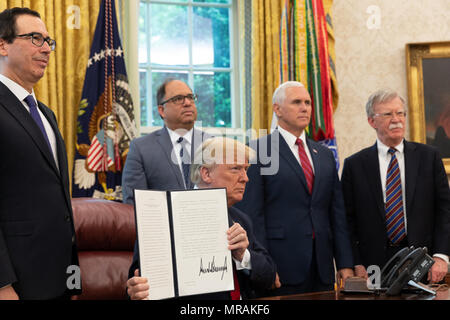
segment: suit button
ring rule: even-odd
[[[66,215],[65,218],[66,222],[70,222],[71,220],[69,215]]]

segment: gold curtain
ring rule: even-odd
[[[339,100],[339,96],[337,83],[336,66],[335,40],[334,33],[334,27],[332,23],[332,16],[333,18],[332,12],[333,0],[323,0],[324,7],[325,13],[328,19],[327,25],[328,37],[328,45],[330,60],[330,74],[332,89],[333,103],[333,107],[334,113],[338,106]]]
[[[51,37],[55,39],[57,43],[55,52],[53,52],[45,75],[34,88],[37,98],[52,109],[57,117],[59,128],[65,140],[69,165],[69,174],[72,180],[72,173],[76,136],[76,126],[77,116],[84,80],[85,72],[100,6],[101,0],[0,0],[0,12],[7,8],[20,7],[27,7],[40,13],[41,17],[44,22]]]
[[[280,61],[279,46],[279,35],[281,14],[284,0],[252,0],[252,17],[251,26],[252,38],[252,47],[251,51],[252,57],[252,61],[251,72],[252,76],[251,83],[252,127],[258,134],[260,129],[269,129],[272,121],[272,97],[274,90],[279,86],[279,65]]]

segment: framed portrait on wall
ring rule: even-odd
[[[406,55],[409,105],[408,109],[410,129],[410,138],[414,141],[436,146],[439,150],[441,154],[447,174],[450,174],[450,42],[434,42],[432,43],[419,43],[406,45]]]

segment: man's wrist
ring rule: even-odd
[[[250,253],[248,249],[246,249],[243,257],[242,261],[237,261],[239,260],[234,259],[236,264],[236,269],[238,270],[247,269],[251,270],[251,258]]]

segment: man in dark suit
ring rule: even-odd
[[[123,197],[123,202],[132,204],[134,198],[133,189],[156,189],[160,190],[191,189],[192,185],[189,179],[189,166],[182,164],[190,161],[195,150],[206,137],[204,133],[194,128],[194,123],[197,119],[196,96],[185,82],[169,79],[162,84],[157,92],[158,111],[164,122],[164,127],[148,135],[135,139],[131,142],[122,177]]]
[[[352,269],[353,263],[340,182],[337,174],[335,160],[331,151],[306,137],[304,129],[308,126],[311,115],[311,98],[305,87],[300,82],[286,82],[279,86],[273,96],[273,109],[278,119],[278,128],[271,134],[251,143],[258,151],[258,160],[256,165],[251,166],[248,173],[249,181],[243,200],[236,206],[251,217],[255,230],[256,237],[270,253],[277,266],[277,270],[281,284],[281,288],[267,294],[275,295],[332,290],[335,279],[333,260],[335,258],[338,274],[344,280],[353,274]],[[266,158],[266,149],[269,153]]]
[[[406,246],[427,247],[435,262],[429,273],[428,279],[434,282],[441,281],[447,272],[448,256],[450,252],[450,192],[446,174],[438,151],[433,147],[418,143],[409,142],[404,139],[406,120],[405,100],[392,90],[380,90],[371,95],[366,106],[369,125],[374,128],[377,134],[376,144],[360,151],[345,160],[342,177],[345,202],[351,234],[353,251],[355,262],[355,272],[357,276],[367,277],[366,267],[370,265],[377,265],[381,268],[398,251]]]
[[[48,35],[45,25],[37,12],[24,8],[13,8],[0,12],[0,147],[2,151],[0,163],[1,176],[0,183],[0,299],[47,299],[69,297],[67,282],[69,274],[66,273],[69,266],[78,264],[77,254],[75,244],[73,219],[69,189],[69,181],[65,145],[58,128],[54,113],[40,102],[36,102],[33,87],[43,76],[55,43]]]
[[[227,202],[230,226],[227,232],[228,236],[228,243],[237,272],[239,292],[242,299],[255,298],[258,292],[271,288],[274,284],[276,271],[274,263],[266,250],[255,238],[251,221],[244,213],[232,206],[241,200],[248,180],[247,173],[249,165],[250,149],[236,140],[224,138],[213,138],[206,141],[197,149],[191,171],[191,180],[200,188],[226,188]],[[130,278],[127,283],[127,291],[131,299],[146,299],[151,289],[151,285],[146,278],[138,277],[139,260],[137,254],[135,253],[129,275]],[[230,299],[230,292],[220,292],[218,293],[188,297],[192,299]]]

